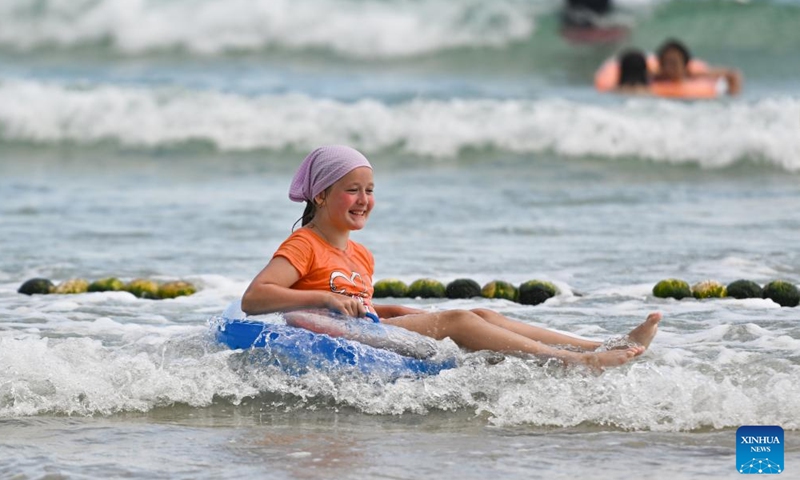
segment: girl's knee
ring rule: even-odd
[[[489,323],[472,311],[464,310],[450,310],[438,314],[438,320],[434,329],[434,336],[439,339],[449,337],[458,344],[464,346],[473,344],[476,339],[475,337],[481,335],[484,327],[489,325]]]

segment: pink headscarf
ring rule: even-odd
[[[298,202],[311,201],[320,193],[356,168],[363,167],[373,168],[365,156],[351,147],[338,145],[320,147],[311,152],[304,160],[293,177],[289,192],[289,198],[293,201]]]

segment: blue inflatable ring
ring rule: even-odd
[[[235,301],[226,309],[216,323],[216,337],[218,341],[232,349],[256,349],[266,354],[267,363],[278,366],[288,373],[299,374],[307,372],[310,368],[322,370],[339,369],[354,369],[364,374],[393,379],[401,377],[413,377],[437,374],[443,370],[456,367],[456,359],[420,359],[401,355],[392,351],[376,348],[354,341],[343,338],[336,338],[283,324],[271,323],[250,319],[241,311],[240,302]]]

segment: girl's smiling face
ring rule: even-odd
[[[324,197],[324,207],[318,210],[316,217],[323,216],[334,227],[341,230],[360,230],[364,227],[375,202],[373,194],[374,185],[372,168],[360,167],[353,170],[336,182],[325,194],[320,196]]]

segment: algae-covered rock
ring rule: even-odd
[[[779,280],[768,283],[763,289],[763,298],[769,298],[783,307],[796,307],[800,302],[800,294],[796,286],[789,282]]]
[[[518,299],[519,303],[527,305],[537,305],[558,294],[559,290],[555,285],[549,282],[536,280],[530,280],[520,285],[518,290],[519,292]]]
[[[395,279],[384,279],[377,282],[373,285],[374,290],[373,295],[374,298],[385,298],[389,297],[398,298],[402,298],[407,295],[409,287],[402,281]]]
[[[74,278],[65,281],[56,286],[53,293],[62,294],[71,294],[86,293],[88,290],[89,284],[87,280],[78,278]]]
[[[113,277],[112,277],[102,279],[92,282],[89,286],[87,291],[91,292],[120,291],[125,289],[125,285],[122,281],[117,278]]]
[[[727,292],[726,287],[718,282],[711,280],[707,280],[695,284],[691,287],[693,296],[698,299],[713,298],[722,298],[727,296]]]
[[[518,289],[508,282],[496,280],[488,283],[481,289],[481,295],[485,298],[505,299],[513,301],[516,301],[518,297]]]
[[[449,283],[446,287],[446,296],[450,299],[464,299],[476,297],[481,297],[481,287],[476,281],[469,279],[461,278],[463,279],[457,279]]]
[[[174,281],[172,282],[168,282],[163,284],[158,287],[158,297],[162,299],[175,298],[181,296],[188,296],[196,293],[197,289],[193,284],[183,281]]]
[[[52,293],[56,286],[48,279],[40,278],[34,278],[26,281],[18,288],[18,293],[27,295],[42,294],[47,294]]]
[[[666,279],[659,282],[654,286],[652,291],[654,296],[660,298],[674,298],[680,300],[680,299],[692,296],[692,292],[687,282],[677,279],[672,278],[670,279]]]
[[[728,296],[736,299],[757,298],[763,298],[763,290],[761,286],[754,282],[749,280],[740,279],[729,284],[726,288]]]
[[[409,285],[407,296],[413,298],[419,297],[424,298],[441,298],[445,297],[446,287],[440,282],[433,279],[418,279]]]
[[[158,284],[152,280],[140,279],[135,279],[125,285],[124,291],[127,291],[140,298],[155,299],[159,298],[158,295]]]

